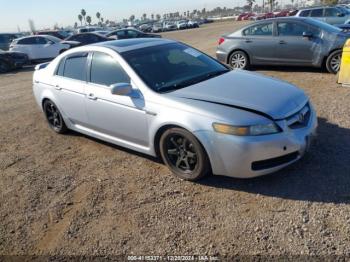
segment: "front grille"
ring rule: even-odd
[[[308,125],[310,118],[311,114],[311,110],[309,104],[307,104],[299,111],[286,119],[287,123],[287,126],[292,129],[296,129],[305,127]]]
[[[252,165],[252,169],[253,171],[257,171],[272,168],[277,167],[284,164],[291,162],[297,159],[299,155],[299,153],[298,152],[294,152],[283,156],[265,160],[253,162]]]

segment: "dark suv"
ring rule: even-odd
[[[8,51],[10,45],[13,40],[19,37],[17,34],[13,33],[0,33],[0,50]]]

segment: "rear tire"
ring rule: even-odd
[[[337,74],[340,69],[341,62],[342,52],[341,50],[337,50],[333,52],[332,52],[328,57],[326,61],[326,68],[328,72],[333,74]]]
[[[10,66],[6,61],[0,60],[0,73],[5,73],[9,71],[10,71],[11,67]]]
[[[248,69],[250,64],[249,61],[249,59],[246,53],[242,51],[236,51],[232,53],[229,58],[229,63],[232,68],[237,69]]]
[[[200,179],[209,174],[211,170],[209,159],[203,147],[193,134],[181,128],[170,128],[164,132],[160,139],[160,152],[164,162],[175,175],[182,179],[190,181],[195,181]]]
[[[48,99],[44,101],[43,105],[43,109],[48,123],[51,129],[55,131],[57,133],[62,134],[67,133],[68,129],[64,121],[62,116],[54,102],[52,102],[52,101]]]

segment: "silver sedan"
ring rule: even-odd
[[[64,133],[69,129],[149,155],[161,157],[174,174],[183,179],[196,180],[208,174],[247,178],[263,175],[276,171],[300,159],[307,150],[317,126],[317,117],[309,99],[302,90],[290,84],[254,73],[238,70],[232,71],[224,65],[199,51],[184,44],[166,39],[134,39],[107,42],[76,48],[65,52],[50,63],[38,65],[34,74],[33,87],[36,100],[45,115],[50,127],[58,133]]]

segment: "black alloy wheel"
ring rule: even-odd
[[[61,134],[66,132],[67,130],[67,128],[61,115],[56,105],[50,100],[46,100],[43,105],[43,107],[45,115],[50,127],[56,132]]]
[[[199,179],[206,175],[210,172],[210,165],[209,160],[205,151],[202,146],[196,138],[189,132],[183,129],[179,128],[171,128],[166,131],[162,136],[160,142],[160,150],[163,160],[173,173],[179,177],[186,180],[194,181]]]

